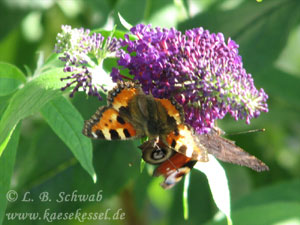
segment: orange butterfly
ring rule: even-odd
[[[183,175],[187,174],[197,161],[204,162],[208,161],[208,154],[212,154],[220,160],[246,166],[258,171],[268,170],[268,167],[262,162],[241,149],[232,142],[220,136],[217,131],[202,135],[195,134],[194,130],[189,125],[184,123],[183,108],[173,99],[161,99],[155,98],[151,95],[146,95],[138,85],[131,82],[118,82],[117,86],[109,92],[107,99],[107,106],[100,107],[90,119],[86,121],[83,130],[83,134],[89,137],[97,139],[114,140],[124,140],[148,137],[148,141],[144,142],[140,147],[143,152],[143,159],[150,164],[160,164],[154,174],[165,176],[165,180],[162,186],[166,188],[170,188],[180,180]]]

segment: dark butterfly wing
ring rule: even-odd
[[[200,135],[198,136],[199,140],[203,146],[207,149],[208,153],[213,155],[217,158],[222,161],[240,165],[248,167],[258,172],[263,171],[269,170],[269,167],[264,163],[255,157],[256,156],[251,155],[242,149],[240,147],[236,146],[234,142],[224,138],[220,136],[216,133],[212,133],[210,134]]]

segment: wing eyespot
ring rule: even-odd
[[[157,143],[155,141],[151,140],[143,143],[144,144],[139,147],[142,149],[142,157],[147,163],[152,164],[159,164],[165,161],[171,157],[174,152],[174,151],[166,146],[162,143],[161,142]]]

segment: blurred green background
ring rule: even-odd
[[[163,27],[175,27],[181,31],[200,26],[213,32],[223,32],[226,38],[230,37],[240,45],[240,51],[246,70],[252,74],[257,88],[264,88],[268,95],[269,113],[262,113],[260,117],[251,121],[251,125],[246,125],[244,121],[236,121],[228,117],[218,123],[230,139],[235,140],[237,144],[266,163],[270,168],[269,172],[257,173],[247,168],[222,163],[228,176],[231,193],[233,222],[238,225],[251,224],[265,225],[274,224],[300,225],[300,43],[300,0],[263,0],[260,4],[253,0],[78,0],[1,0],[0,5],[0,60],[15,65],[25,72],[34,71],[37,64],[38,52],[42,51],[46,57],[52,54],[56,36],[62,24],[93,29],[102,28],[111,30],[115,23],[120,31],[124,29],[117,18],[118,11],[130,23],[134,25],[141,22]],[[28,190],[34,202],[17,201],[8,205],[6,212],[44,212],[47,208],[52,212],[75,212],[78,208],[85,212],[122,212],[126,214],[125,219],[92,221],[88,220],[83,223],[75,220],[53,220],[54,224],[144,225],[215,224],[226,224],[225,220],[220,217],[211,195],[207,181],[204,175],[197,171],[192,171],[189,195],[189,203],[190,213],[189,220],[183,221],[182,198],[183,181],[171,190],[164,191],[159,185],[162,179],[152,178],[149,174],[151,167],[139,173],[140,160],[139,141],[131,142],[117,142],[93,141],[94,147],[93,160],[98,179],[95,185],[90,177],[80,166],[66,146],[54,133],[38,113],[22,121],[20,140],[10,189],[16,190],[21,198]],[[40,202],[40,193],[47,192],[54,198],[62,192],[71,193],[76,190],[80,194],[97,194],[101,189],[103,198],[100,202]],[[100,104],[98,100],[78,94],[71,101],[84,118],[88,119]],[[8,221],[5,216],[3,224],[46,224],[45,220],[28,220],[16,219]],[[230,133],[265,128],[265,132],[230,135]],[[1,96],[1,102],[6,100]]]

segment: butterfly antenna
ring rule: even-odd
[[[261,132],[265,132],[267,130],[264,128],[260,128],[262,129],[256,129],[245,131],[231,133],[227,133],[227,135],[237,135],[249,133]]]

